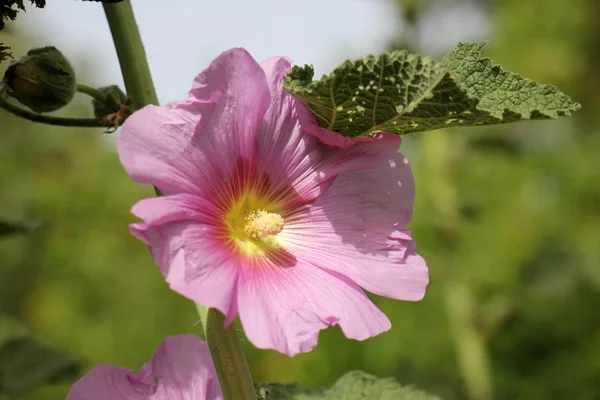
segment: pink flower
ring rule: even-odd
[[[72,386],[66,400],[172,400],[176,399],[199,400],[223,400],[223,396],[214,367],[208,347],[202,340],[193,335],[180,335],[165,338],[154,354],[150,362],[145,364],[137,375],[132,370],[121,368],[108,364],[99,364]]]
[[[171,288],[198,303],[222,311],[230,324],[238,313],[247,336],[254,345],[292,355],[310,350],[316,345],[319,331],[331,325],[339,325],[347,337],[362,340],[388,330],[391,323],[360,288],[391,298],[416,301],[423,297],[429,273],[423,259],[417,255],[409,232],[404,229],[412,217],[414,182],[407,160],[397,152],[401,139],[388,133],[380,134],[372,141],[341,148],[326,146],[304,131],[298,120],[298,112],[305,112],[305,106],[282,89],[282,79],[292,66],[290,60],[282,57],[272,58],[259,65],[244,49],[233,49],[224,53],[196,78],[187,100],[162,107],[149,106],[133,114],[123,126],[118,148],[121,161],[136,182],[156,185],[166,196],[141,200],[131,211],[145,222],[130,225],[132,233],[146,243]]]

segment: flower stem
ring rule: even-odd
[[[108,127],[107,123],[101,119],[93,118],[77,118],[61,117],[39,114],[21,107],[10,102],[5,95],[6,91],[5,85],[0,84],[0,108],[1,108],[15,115],[33,122],[42,123],[49,125],[69,127]]]
[[[206,321],[205,330],[206,338],[222,389],[225,400],[256,400],[256,395],[251,376],[234,323],[225,328],[225,316],[215,309],[206,309],[197,305],[201,318],[205,317]]]
[[[106,103],[106,95],[102,92],[99,90],[89,86],[81,84],[77,84],[76,88],[77,92],[85,94],[102,103]]]
[[[151,76],[144,49],[131,5],[129,0],[114,4],[103,3],[104,9],[112,34],[121,67],[127,93],[132,98],[135,110],[150,104],[158,105],[158,101]],[[226,400],[257,400],[248,366],[234,324],[225,329],[225,317],[215,309],[206,309],[201,306],[197,305],[208,343],[224,396]],[[160,191],[156,188],[157,195],[161,195]]]
[[[109,24],[119,60],[124,80],[127,93],[131,97],[136,110],[150,104],[158,105],[158,101],[142,41],[132,8],[129,0],[118,3],[103,3],[104,10]]]

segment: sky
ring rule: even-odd
[[[211,0],[131,0],[144,43],[160,103],[184,98],[194,77],[224,50],[234,47],[244,47],[259,61],[278,55],[288,56],[297,64],[313,64],[317,77],[329,72],[346,59],[353,59],[384,51],[390,40],[401,30],[401,18],[391,0]],[[55,45],[72,61],[76,70],[84,71],[93,65],[93,73],[80,79],[80,83],[96,86],[122,83],[118,62],[106,20],[100,3],[66,0],[50,0],[43,10],[28,7],[27,13],[21,13],[14,24],[18,31],[27,31],[34,46]],[[432,13],[422,29],[423,47],[438,51],[449,47],[461,40],[478,39],[482,32],[481,17],[472,11],[462,12],[457,7],[445,8],[443,13]]]

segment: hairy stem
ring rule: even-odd
[[[158,101],[143,45],[137,24],[136,23],[132,8],[129,0],[126,0],[122,2],[113,4],[103,3],[104,10],[108,21],[119,60],[124,80],[127,93],[132,99],[135,109],[139,109],[149,104],[158,105]]]
[[[134,109],[139,109],[149,104],[159,104],[156,94],[139,32],[129,0],[120,3],[112,4],[103,3],[103,7],[110,27],[120,63],[127,93],[133,99]],[[215,309],[206,309],[201,306],[197,305],[198,310],[221,386],[226,400],[256,400],[253,384],[247,363],[237,333],[233,324],[225,328],[225,317]],[[162,194],[155,188],[157,195]]]

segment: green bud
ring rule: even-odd
[[[23,57],[11,63],[4,75],[3,82],[12,90],[11,95],[21,103],[37,113],[42,113],[55,111],[67,105],[72,99],[76,91],[76,79],[74,70],[68,60],[54,46],[50,46],[31,50]]]
[[[114,113],[119,111],[122,104],[126,104],[127,100],[126,94],[116,85],[101,87],[97,89],[105,95],[105,102],[101,102],[96,99],[92,100],[94,115],[98,118],[103,118],[110,114]]]

